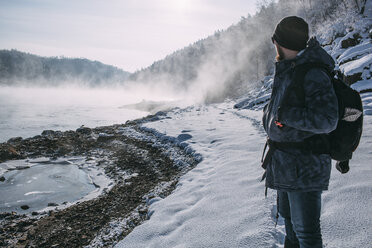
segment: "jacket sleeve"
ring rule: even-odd
[[[324,133],[328,133],[332,131],[337,127],[338,117],[338,102],[331,80],[327,74],[320,69],[316,68],[309,70],[304,79],[305,107],[296,107],[288,106],[281,108],[278,114],[278,120],[283,124],[288,125],[288,126],[299,130],[311,132],[317,134]]]

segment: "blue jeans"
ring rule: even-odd
[[[278,202],[279,214],[284,218],[285,222],[286,235],[284,248],[322,248],[322,239],[320,225],[321,199],[321,191],[305,192],[290,192],[278,191]]]

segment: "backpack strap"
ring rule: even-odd
[[[306,63],[298,65],[294,67],[294,78],[291,86],[290,86],[294,91],[298,99],[303,99],[303,101],[305,100],[304,83],[304,79],[307,73],[310,69],[317,68],[321,69],[325,72],[326,72],[329,77],[331,80],[335,76],[335,72],[332,70],[325,64],[317,62],[308,62],[310,63]]]

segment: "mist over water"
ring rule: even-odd
[[[124,123],[128,120],[134,119],[146,116],[149,112],[132,109],[122,108],[123,105],[137,103],[144,100],[149,101],[171,101],[176,99],[169,94],[161,94],[155,90],[135,87],[129,89],[119,88],[79,88],[75,87],[43,88],[38,87],[34,88],[16,87],[0,87],[0,142],[6,142],[9,138],[20,136],[24,138],[41,134],[42,131],[47,129],[64,131],[67,130],[74,130],[82,125],[93,128],[99,126]]]
[[[74,130],[82,125],[90,127],[120,123],[147,115],[146,108],[136,109],[121,108],[121,106],[147,101],[177,101],[177,106],[182,107],[192,104],[212,103],[237,98],[254,89],[261,86],[263,77],[273,73],[275,50],[270,38],[279,20],[288,15],[299,15],[309,22],[312,31],[336,32],[326,22],[327,15],[331,20],[342,17],[336,10],[337,0],[327,1],[316,0],[306,1],[285,0],[273,1],[257,1],[262,5],[256,15],[243,17],[240,22],[222,31],[216,31],[214,35],[209,36],[173,53],[145,68],[126,76],[124,80],[113,80],[111,88],[104,88],[100,86],[109,84],[107,75],[117,70],[105,65],[96,66],[97,62],[78,59],[51,59],[59,62],[57,69],[47,69],[41,62],[46,59],[26,54],[23,61],[5,59],[2,64],[15,66],[12,70],[3,70],[3,75],[8,75],[4,82],[8,85],[20,85],[16,87],[0,87],[0,143],[14,136],[28,137],[39,134],[45,129],[62,130]],[[346,12],[350,8],[355,8],[355,1],[349,0],[342,5]],[[56,88],[41,88],[46,85],[64,85]],[[32,88],[24,87],[28,85],[40,85]],[[93,72],[97,72],[96,78],[90,76]],[[66,86],[66,81],[76,86]],[[98,72],[97,68],[107,68]],[[89,88],[93,85],[100,87]],[[77,85],[83,85],[80,89]]]

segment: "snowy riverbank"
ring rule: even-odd
[[[11,200],[14,204],[7,204],[11,208],[0,213],[0,246],[11,247],[81,247],[87,245],[91,247],[102,247],[111,246],[148,218],[148,204],[169,195],[174,189],[179,177],[195,166],[201,160],[195,151],[191,157],[175,138],[171,144],[167,143],[169,137],[158,136],[139,130],[138,124],[165,118],[164,114],[160,114],[122,124],[91,129],[86,127],[71,131],[62,132],[48,130],[37,136],[25,139],[15,138],[0,144],[0,159],[2,171],[0,186],[3,201]],[[88,180],[90,175],[91,182],[87,182],[91,187],[80,194],[77,190],[69,190],[70,187],[83,177],[82,182]],[[60,188],[61,194],[69,195],[68,199],[60,197],[53,187]],[[32,174],[34,169],[38,169],[38,175],[32,175],[29,180],[21,175]],[[36,193],[43,193],[43,199],[28,198]],[[44,181],[50,184],[49,191],[42,189]],[[13,197],[5,194],[11,190],[19,193]],[[68,177],[62,172],[74,174]],[[43,164],[32,166],[32,162]],[[14,178],[14,174],[23,174]]]
[[[151,205],[149,210],[151,214],[150,220],[139,226],[115,247],[253,247],[282,247],[284,234],[283,223],[279,222],[279,226],[275,229],[274,218],[276,210],[275,192],[269,191],[268,199],[264,197],[264,184],[259,182],[262,171],[260,161],[265,135],[260,125],[261,111],[244,110],[235,110],[231,101],[230,103],[188,108],[167,113],[170,118],[144,124],[148,128],[154,128],[159,132],[175,137],[186,130],[191,135],[190,146],[203,155],[203,161],[195,168],[181,178],[174,193],[168,197]],[[326,248],[368,247],[371,241],[369,234],[372,230],[372,216],[369,207],[371,203],[372,187],[370,180],[372,169],[369,165],[372,121],[371,115],[365,117],[365,130],[360,147],[355,154],[351,164],[351,171],[343,176],[333,167],[329,191],[323,193],[322,226]]]

